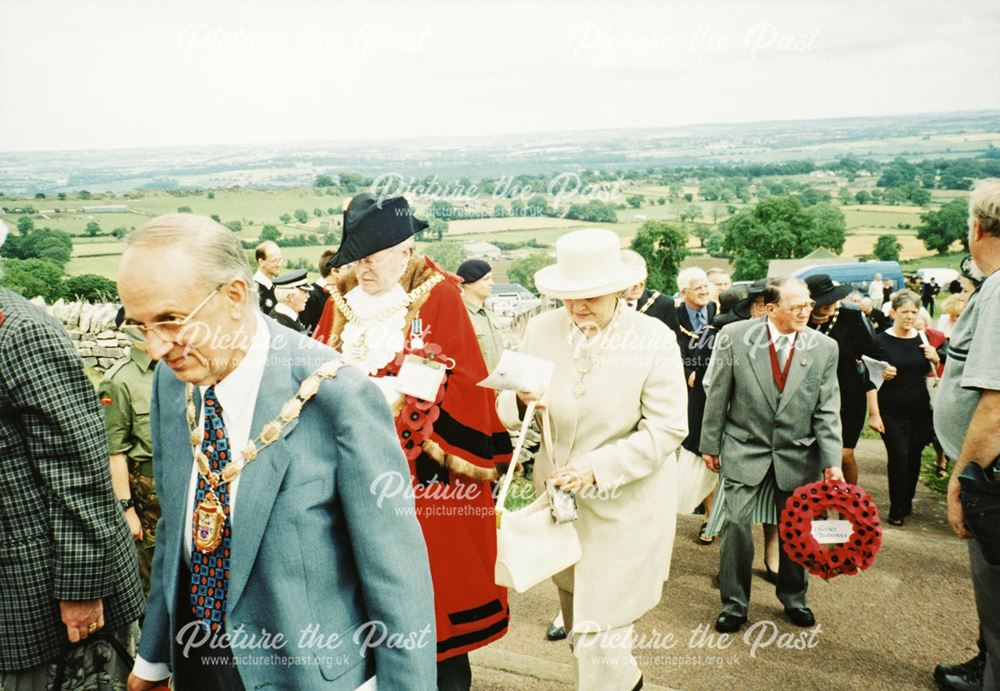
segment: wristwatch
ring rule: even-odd
[[[127,511],[129,508],[133,508],[136,504],[134,498],[131,497],[127,499],[119,499],[120,504],[123,511]]]

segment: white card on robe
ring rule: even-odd
[[[436,400],[437,394],[446,374],[446,367],[440,362],[417,356],[411,354],[406,356],[396,378],[396,389],[401,393],[412,396],[424,401],[432,402]]]

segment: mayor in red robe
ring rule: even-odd
[[[427,225],[412,217],[405,198],[379,200],[366,193],[353,198],[345,211],[343,243],[330,262],[337,267],[356,261],[354,271],[343,272],[332,290],[314,336],[337,350],[382,385],[392,406],[400,443],[409,462],[416,507],[429,554],[435,599],[439,688],[469,688],[472,679],[467,653],[502,637],[508,629],[507,590],[495,584],[496,530],[491,483],[498,477],[497,466],[510,462],[511,441],[495,410],[493,391],[477,385],[488,373],[455,276],[444,271],[427,258],[413,256],[413,234]],[[432,400],[394,394],[393,379],[407,360],[415,357],[444,368],[445,374]]]

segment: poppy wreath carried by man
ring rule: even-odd
[[[800,487],[790,495],[781,514],[780,531],[784,550],[793,561],[801,565],[810,573],[828,580],[839,575],[853,575],[870,567],[881,546],[882,532],[877,507],[866,492],[858,486],[842,482],[819,481]],[[813,519],[827,510],[838,512],[852,523],[853,531],[846,543],[828,546],[820,544],[812,534]]]

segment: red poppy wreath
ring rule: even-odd
[[[836,575],[853,575],[870,567],[881,545],[882,533],[877,507],[866,492],[860,487],[846,483],[822,481],[801,486],[790,495],[781,514],[780,533],[785,551],[792,560],[801,565],[810,573],[828,580]],[[837,511],[852,523],[853,531],[848,541],[838,545],[822,545],[812,536],[812,522],[815,516],[827,510]]]

